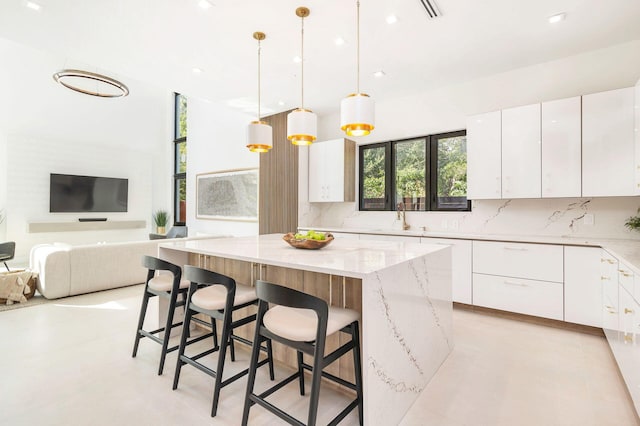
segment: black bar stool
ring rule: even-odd
[[[136,357],[140,339],[144,337],[148,338],[162,345],[158,375],[162,375],[166,354],[179,348],[177,345],[170,348],[168,346],[172,328],[182,325],[182,321],[173,325],[174,310],[178,307],[185,305],[186,295],[189,285],[189,281],[181,279],[182,272],[180,267],[164,260],[149,256],[143,256],[142,261],[143,266],[148,269],[148,271],[140,313],[136,334],[132,357]],[[169,300],[166,322],[165,326],[156,330],[150,331],[143,330],[143,325],[148,305],[149,299],[156,296]],[[159,338],[156,334],[164,331],[164,338]],[[182,300],[178,302],[178,295],[182,295]],[[158,275],[155,271],[159,271]]]
[[[251,314],[233,321],[232,314],[237,310],[257,304],[257,297],[254,289],[248,285],[236,284],[235,280],[225,275],[191,266],[185,266],[185,278],[191,282],[188,293],[185,317],[173,385],[173,390],[177,389],[182,365],[188,364],[209,375],[215,379],[211,416],[216,416],[221,388],[235,381],[248,374],[248,368],[224,380],[223,373],[227,347],[230,348],[231,361],[235,361],[234,340],[252,347],[252,342],[234,334],[233,330],[256,320],[256,314]],[[202,336],[196,337],[188,341],[188,333],[190,322],[198,319],[192,316],[199,313],[209,316],[211,320],[212,332]],[[214,347],[196,355],[186,355],[185,350],[187,345],[200,341],[213,335]],[[265,364],[269,365],[270,379],[274,380],[274,373],[271,343],[268,339],[265,347],[256,346],[256,353],[261,350],[266,351],[268,357],[256,363],[256,368]],[[219,350],[216,371],[198,362],[199,359]],[[220,345],[218,345],[216,326],[216,319],[222,320],[222,327]]]
[[[256,284],[256,290],[259,301],[253,352],[251,356],[248,381],[244,405],[242,425],[247,425],[250,408],[254,404],[258,404],[292,425],[305,425],[266,400],[267,397],[299,377],[300,394],[304,396],[304,370],[312,370],[312,381],[307,425],[312,426],[316,424],[321,378],[324,377],[356,391],[356,398],[328,424],[334,425],[340,422],[350,412],[358,406],[360,425],[363,421],[363,403],[362,376],[358,320],[360,315],[353,310],[327,306],[326,302],[314,296],[281,286],[258,280]],[[298,371],[259,395],[253,393],[255,383],[259,343],[272,339],[297,350]],[[353,352],[355,375],[355,383],[351,383],[322,370],[349,351]],[[326,337],[338,331],[350,334],[352,339],[328,355],[324,356]],[[303,363],[303,353],[313,356],[313,366]]]

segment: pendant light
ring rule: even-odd
[[[360,92],[360,1],[356,0],[357,6],[357,82],[356,93],[350,94],[341,101],[341,129],[349,136],[366,136],[374,129],[375,113],[375,104],[373,100],[369,95]]]
[[[298,7],[296,10],[296,15],[301,18],[302,23],[301,30],[301,103],[300,107],[291,112],[287,117],[287,138],[295,145],[309,145],[316,140],[317,128],[317,116],[310,110],[304,108],[304,18],[309,16],[310,10],[305,7]]]
[[[252,152],[260,152],[258,153],[268,152],[273,146],[273,138],[272,127],[264,121],[261,121],[260,110],[260,88],[260,66],[261,46],[260,42],[266,38],[265,34],[261,32],[254,32],[252,37],[258,41],[258,101],[257,120],[250,123],[247,129],[247,148]]]

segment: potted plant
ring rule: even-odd
[[[167,225],[170,217],[166,210],[158,210],[153,213],[153,220],[156,226],[156,232],[159,234],[165,234]]]
[[[625,223],[625,227],[626,227],[631,230],[633,230],[640,231],[640,215],[636,215],[636,216],[629,217]],[[640,207],[637,212],[640,213]]]

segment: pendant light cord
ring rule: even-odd
[[[357,0],[357,90],[356,94],[360,94],[360,85],[359,87],[360,81],[360,2],[361,1]]]
[[[304,109],[304,17],[302,17],[301,20],[302,21],[301,26],[301,109]]]
[[[261,112],[260,108],[261,100],[260,94],[261,94],[261,47],[261,42],[262,41],[258,40],[258,109],[257,107],[258,113],[258,121],[262,120],[261,119]]]

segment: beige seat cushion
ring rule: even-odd
[[[156,276],[149,280],[149,287],[157,291],[171,291],[173,283],[173,274],[167,271],[157,271]],[[181,279],[179,288],[183,289],[184,288],[188,288],[191,282],[185,279]]]
[[[316,340],[317,321],[318,322],[316,313],[312,310],[286,307],[282,306],[275,306],[267,311],[264,317],[264,324],[267,329],[280,336],[295,341],[303,341],[307,342]],[[348,309],[339,308],[330,306],[328,311],[327,336],[331,335],[346,326],[359,319],[359,314],[355,311]]]
[[[203,309],[210,310],[220,310],[225,308],[225,305],[227,292],[225,287],[221,285],[213,285],[197,290],[192,296],[191,301],[193,304]],[[257,298],[254,288],[246,285],[236,284],[236,289],[234,301],[234,306],[236,306],[256,300]]]

